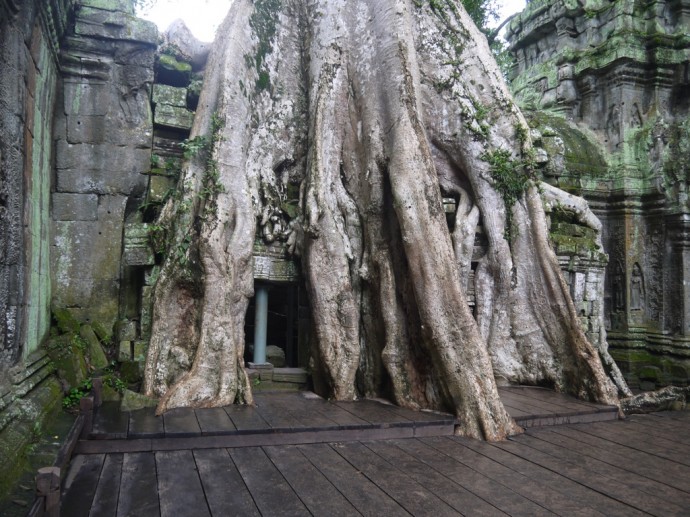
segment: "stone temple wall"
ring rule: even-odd
[[[71,0],[57,0],[41,2],[24,2],[5,0],[0,3],[0,374],[36,349],[47,334],[50,326],[50,304],[49,249],[50,219],[49,208],[52,171],[52,128],[53,108],[57,94],[59,38],[65,29]]]
[[[604,304],[610,350],[631,386],[649,389],[668,384],[688,385],[690,377],[690,207],[687,194],[690,164],[690,1],[584,0],[533,0],[509,26],[508,35],[517,63],[512,86],[517,99],[532,124],[543,136],[543,146],[551,160],[543,169],[546,181],[585,197],[603,224],[604,247],[609,256]]]
[[[55,183],[52,195],[53,239],[51,254],[53,292],[52,303],[54,307],[70,309],[76,319],[84,323],[98,323],[111,334],[119,313],[122,246],[125,224],[128,218],[135,217],[144,199],[148,185],[153,131],[150,98],[154,78],[153,69],[158,33],[154,24],[135,18],[131,0],[80,0],[75,8],[73,28],[63,42],[60,57],[62,78],[55,118]]]
[[[104,343],[111,337],[120,308],[121,261],[125,221],[139,210],[148,186],[152,141],[151,89],[158,34],[154,25],[135,18],[131,0],[0,0],[0,315],[0,437],[0,495],[22,465],[24,449],[60,406],[63,390],[69,387],[53,374],[62,367],[49,345],[50,359],[43,346],[51,333],[52,315],[60,311],[79,323],[93,323]],[[101,349],[91,326],[76,327],[77,334],[56,342],[66,352]],[[70,361],[82,365],[79,382],[97,362],[102,369],[106,360],[101,351],[96,362],[94,353],[86,359]]]
[[[61,387],[53,375],[54,368],[40,346],[50,330],[50,231],[51,227],[50,204],[54,158],[52,128],[53,114],[59,88],[59,41],[67,27],[73,0],[0,0],[0,466],[0,495],[20,467],[21,452],[41,426],[45,419],[60,407]]]

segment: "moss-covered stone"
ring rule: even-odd
[[[157,82],[179,87],[185,87],[189,85],[191,80],[192,68],[191,64],[177,60],[174,56],[167,54],[162,54],[158,56],[156,64]]]
[[[134,14],[134,9],[132,0],[79,0],[79,4],[82,6],[110,11],[123,12],[132,15]]]
[[[91,367],[97,370],[105,369],[108,365],[108,360],[99,340],[91,325],[83,325],[80,330],[80,335],[86,344],[86,354],[89,360]]]
[[[573,124],[561,117],[544,111],[540,111],[527,114],[531,126],[539,130],[545,135],[550,135],[543,139],[543,146],[551,158],[562,153],[564,160],[564,170],[558,171],[559,175],[564,174],[578,178],[582,176],[593,177],[601,177],[606,175],[608,168],[606,157],[596,140],[590,138]]]
[[[66,334],[78,334],[80,329],[80,323],[74,317],[69,309],[65,308],[53,308],[53,317],[60,332]]]
[[[75,387],[80,385],[88,376],[88,372],[86,362],[84,356],[86,346],[79,334],[65,334],[58,336],[52,337],[46,342],[45,347],[50,358],[53,362],[60,378],[64,380],[69,387]]]
[[[136,361],[123,361],[120,365],[120,374],[123,381],[127,384],[135,384],[141,381],[142,378],[141,363]]]
[[[122,396],[122,400],[120,410],[123,411],[133,411],[149,407],[156,407],[158,400],[146,396],[129,390],[125,390]]]
[[[152,100],[154,104],[167,104],[167,105],[187,108],[187,89],[183,88],[160,84],[154,85]]]
[[[0,484],[0,498],[5,496],[27,464],[27,453],[32,444],[37,441],[47,422],[51,422],[60,410],[62,395],[60,383],[54,376],[50,376],[23,398],[20,404],[16,404],[17,414],[0,432]]]

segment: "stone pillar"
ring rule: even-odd
[[[268,308],[268,287],[264,284],[258,284],[255,289],[255,318],[254,341],[254,352],[253,361],[255,365],[261,365],[266,363],[267,320]]]

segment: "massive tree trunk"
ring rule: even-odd
[[[278,226],[291,250],[300,255],[312,312],[315,374],[329,397],[342,399],[385,394],[402,406],[453,410],[459,417],[461,434],[495,440],[519,430],[499,401],[495,377],[523,383],[546,383],[589,400],[617,403],[616,389],[604,372],[596,350],[585,338],[549,242],[542,202],[531,175],[528,130],[505,85],[482,34],[474,26],[459,3],[452,0],[235,0],[212,51],[192,137],[206,135],[211,146],[187,163],[179,196],[167,205],[161,225],[167,227],[171,245],[155,293],[154,326],[145,379],[145,393],[162,397],[158,411],[179,406],[207,406],[252,400],[243,364],[243,319],[253,287],[251,258],[255,235],[275,240]],[[476,308],[473,314],[466,293],[478,223],[488,242],[475,273]],[[446,219],[441,197],[454,197],[459,205],[452,232]],[[291,218],[281,208],[299,185],[299,212]]]

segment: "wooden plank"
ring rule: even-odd
[[[501,400],[506,407],[510,407],[519,411],[524,414],[532,416],[537,415],[549,415],[553,414],[553,411],[544,410],[543,408],[534,404],[530,401],[521,397],[511,395],[511,393],[504,390],[499,392]]]
[[[520,409],[511,405],[510,401],[502,399],[502,403],[510,416],[515,419],[522,417],[527,418],[532,418],[532,413]]]
[[[260,448],[248,447],[244,448],[229,449],[229,453],[245,483],[256,503],[262,515],[301,516],[307,515],[308,511],[279,471]]]
[[[409,476],[402,470],[393,465],[357,441],[348,443],[334,444],[331,447],[404,508],[413,515],[457,515],[457,511],[451,507],[433,493]]]
[[[688,433],[688,424],[683,422],[663,418],[661,419],[657,418],[651,419],[643,415],[634,415],[627,418],[630,426],[645,434],[667,439],[690,446],[690,433]]]
[[[194,410],[190,408],[175,408],[164,412],[163,418],[166,437],[173,437],[177,438],[186,437],[201,436],[201,431]]]
[[[298,428],[304,427],[302,422],[291,413],[288,408],[284,406],[276,396],[268,395],[255,400],[256,410],[261,416],[273,429],[287,431]]]
[[[399,415],[389,406],[377,401],[364,399],[356,401],[342,401],[334,402],[337,406],[349,412],[359,418],[377,426],[408,426],[413,427],[413,422],[406,418]]]
[[[582,501],[565,495],[546,486],[541,485],[533,480],[479,453],[464,445],[471,440],[461,439],[436,438],[424,441],[439,451],[471,468],[481,474],[495,481],[546,509],[557,514],[573,516],[584,516],[604,515],[594,509],[583,507]]]
[[[106,455],[98,485],[93,502],[91,506],[89,515],[93,517],[115,517],[117,509],[123,461],[123,454],[110,454]]]
[[[364,445],[389,462],[394,464],[457,511],[463,515],[472,516],[476,515],[489,516],[505,516],[506,514],[463,487],[460,480],[453,480],[445,476],[428,465],[418,460],[404,451],[397,445],[398,441],[375,441],[373,442],[365,442]]]
[[[690,493],[690,483],[686,480],[690,479],[690,468],[643,452],[634,450],[595,436],[584,433],[572,427],[559,427],[550,430],[551,433],[564,439],[564,444],[575,450],[581,450],[582,453],[623,469],[635,472],[651,480],[657,481]],[[540,437],[547,440],[551,437],[543,433]]]
[[[219,407],[220,408],[210,408],[196,409],[195,414],[201,430],[201,434],[209,436],[224,434],[236,431],[236,427],[223,408]]]
[[[409,514],[399,504],[368,479],[362,472],[358,471],[332,448],[324,443],[314,445],[304,445],[297,447],[309,460],[343,495],[361,514],[370,516],[405,515]]]
[[[680,411],[666,411],[654,413],[649,414],[652,416],[669,419],[674,421],[685,422],[685,423],[690,422],[690,410],[686,410]]]
[[[583,414],[557,415],[543,416],[521,417],[515,417],[516,422],[524,428],[551,426],[588,423],[618,420],[617,411],[611,411],[609,412],[594,412]]]
[[[137,452],[218,448],[249,447],[279,445],[322,443],[340,441],[354,441],[383,439],[412,438],[415,434],[415,429],[411,427],[370,427],[362,429],[341,430],[343,429],[296,432],[260,432],[252,434],[248,432],[229,435],[201,436],[174,438],[161,438],[130,440],[102,440],[80,441],[76,449],[78,453],[87,454],[123,452]]]
[[[505,466],[529,479],[531,483],[538,484],[580,501],[583,509],[591,509],[593,513],[601,512],[608,516],[617,517],[636,517],[646,515],[628,505],[610,498],[600,493],[562,476],[558,473],[496,447],[495,445],[486,442],[475,440],[466,440],[456,437],[451,440],[462,440],[463,445]]]
[[[524,413],[532,415],[528,419],[523,415],[515,415],[508,411],[522,427],[534,427],[603,421],[617,419],[618,409],[614,406],[598,405],[582,402],[562,394],[553,392],[546,389],[523,387],[500,388],[501,398],[507,408],[512,407],[517,408]]]
[[[202,517],[210,515],[192,451],[162,451],[155,454],[158,477],[158,495],[160,503],[160,511],[161,517],[175,517],[179,515],[192,515]]]
[[[565,406],[572,409],[587,408],[594,410],[599,410],[608,406],[603,405],[587,401],[583,401],[568,395],[545,388],[526,386],[512,386],[510,387],[499,388],[499,394],[505,390],[513,394],[519,395],[530,398]]]
[[[329,401],[321,400],[314,400],[312,406],[317,411],[340,426],[343,429],[347,429],[369,427],[373,427],[373,424],[356,416],[350,412]]]
[[[409,454],[433,468],[447,477],[459,480],[463,487],[493,506],[513,516],[552,515],[552,513],[524,497],[450,457],[440,452],[426,442],[433,439],[426,438],[422,439],[395,442]]]
[[[120,488],[117,510],[117,517],[149,517],[159,515],[160,511],[154,453],[146,452],[144,453],[128,453],[124,455]]]
[[[429,423],[455,422],[455,416],[448,413],[444,413],[435,411],[431,411],[415,410],[394,405],[386,405],[386,407],[395,413],[403,417],[407,420],[413,421],[417,424],[423,425]]]
[[[227,516],[234,515],[246,517],[252,517],[260,515],[253,499],[226,449],[193,450],[194,456],[208,505],[213,516]]]
[[[54,462],[54,466],[58,467],[62,472],[66,472],[67,468],[75,449],[82,431],[85,421],[85,417],[83,414],[79,414],[73,423],[58,452]]]
[[[165,433],[163,417],[155,415],[155,408],[151,407],[129,412],[129,428],[128,439],[147,438],[154,438],[163,437]]]
[[[63,515],[88,515],[92,503],[96,492],[99,479],[105,458],[103,454],[95,455],[78,455],[74,457],[68,473],[64,481],[61,502],[61,511]]]
[[[664,503],[646,494],[630,489],[626,484],[612,478],[592,472],[583,465],[562,460],[523,443],[524,435],[505,442],[495,443],[496,447],[520,456],[552,470],[591,489],[602,493],[612,498],[625,503],[638,510],[656,515],[663,515]]]
[[[293,394],[277,394],[270,396],[271,408],[278,412],[287,413],[296,423],[291,426],[295,429],[337,429],[339,424],[317,409],[321,400],[307,399],[299,393]],[[261,410],[261,402],[259,402],[259,407]]]
[[[578,400],[550,390],[536,388],[512,387],[510,388],[501,388],[500,394],[509,394],[517,400],[522,399],[533,405],[561,414],[570,413],[586,413],[599,411],[600,407],[594,404],[581,402]]]
[[[142,452],[152,451],[152,439],[132,439],[128,440],[79,440],[75,448],[75,454],[88,454]]]
[[[589,447],[581,442],[543,430],[540,430],[533,435],[527,434],[521,441],[553,456],[585,466],[590,472],[600,474],[619,481],[634,490],[647,493],[654,498],[664,498],[670,502],[666,502],[672,510],[674,500],[685,498],[687,494],[667,485],[646,477],[640,476],[636,468],[628,469],[619,467],[611,463],[603,461],[599,455],[589,455]]]
[[[92,439],[126,439],[128,430],[129,420],[129,414],[120,411],[119,402],[105,402],[98,408],[94,409],[93,427],[89,436]]]
[[[231,406],[227,406],[223,408],[226,412],[237,429],[238,433],[250,433],[254,434],[260,432],[273,432],[271,427],[258,412],[255,407],[242,405],[235,405]]]
[[[356,510],[322,473],[294,446],[277,446],[262,448],[269,458],[282,474],[312,515],[328,517],[333,516],[349,516],[357,514]]]
[[[690,467],[690,455],[687,448],[682,445],[672,441],[660,438],[646,436],[645,434],[637,432],[630,428],[626,421],[622,421],[614,428],[606,427],[606,424],[594,424],[587,426],[583,426],[582,430],[590,434],[603,437],[619,444],[627,446],[636,450],[640,450]]]

